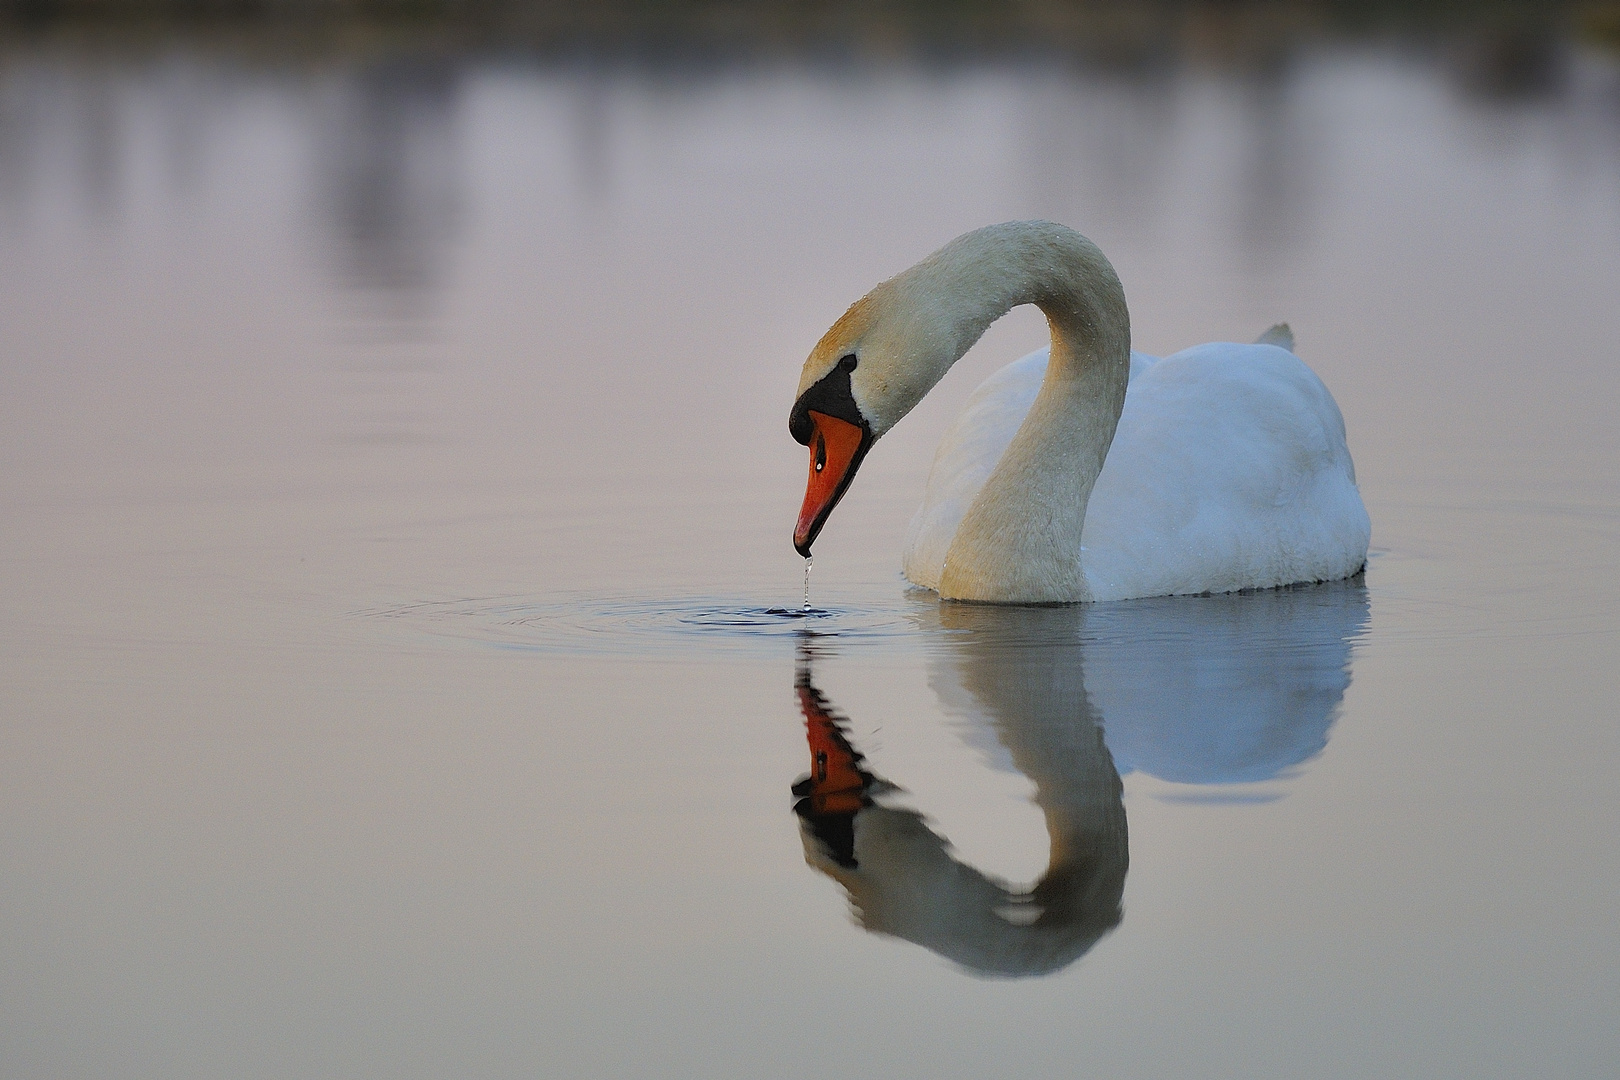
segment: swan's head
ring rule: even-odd
[[[789,426],[794,439],[811,450],[807,489],[794,534],[795,549],[808,558],[812,543],[846,490],[871,446],[919,402],[984,328],[982,324],[964,343],[960,324],[940,301],[943,291],[929,288],[925,273],[943,252],[877,287],[856,303],[827,331],[805,362]]]

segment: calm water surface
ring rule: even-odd
[[[1440,52],[1318,43],[1258,72],[1207,63],[1137,72],[1042,66],[826,67],[784,61],[703,71],[367,52],[288,59],[178,45],[135,52],[13,47],[0,64],[0,1073],[20,1077],[634,1076],[1609,1077],[1620,1071],[1620,576],[1620,63],[1575,49],[1552,81],[1515,94],[1481,89]],[[899,544],[940,432],[981,377],[1043,341],[1039,315],[1015,311],[874,454],[817,546],[812,618],[797,618],[802,568],[788,541],[806,466],[785,425],[803,355],[849,301],[962,230],[1020,216],[1063,220],[1095,238],[1120,269],[1141,350],[1252,336],[1282,318],[1343,407],[1375,538],[1364,580],[1271,593],[1020,611],[941,605],[898,578]]]

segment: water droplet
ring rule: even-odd
[[[804,594],[803,610],[808,613],[811,609],[809,592],[810,580],[810,574],[813,563],[813,559],[809,556],[805,556],[805,563]]]

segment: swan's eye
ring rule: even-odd
[[[856,368],[858,361],[855,354],[848,354],[840,359],[838,366],[839,369],[846,372],[851,372]]]
[[[814,467],[815,471],[819,473],[825,468],[826,460],[826,456],[825,439],[818,433],[816,440],[815,447]]]

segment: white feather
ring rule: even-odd
[[[1299,358],[1279,345],[1212,343],[1159,359],[1133,352],[1130,380],[1120,421],[1085,512],[1082,565],[1093,600],[1224,592],[1347,577],[1364,565],[1371,525],[1357,489],[1341,414],[1325,385]],[[904,562],[906,577],[921,586],[936,587],[957,528],[1025,418],[1045,376],[1049,349],[1042,349],[996,372],[976,390],[936,453],[923,503],[909,529]]]

